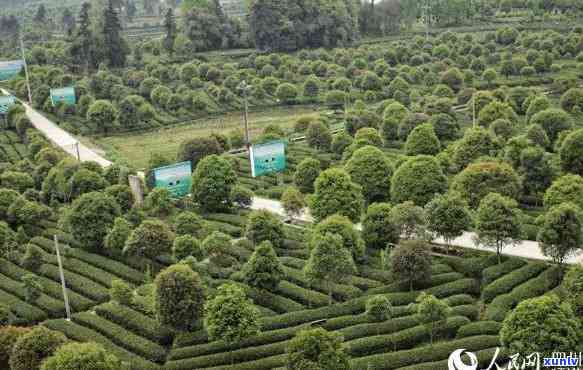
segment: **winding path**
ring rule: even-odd
[[[95,161],[105,168],[113,163],[84,145],[80,143],[70,134],[26,104],[22,102],[26,109],[26,113],[35,128],[42,132],[52,143],[58,146],[71,155],[77,157],[77,145],[81,161]],[[525,240],[514,246],[507,247],[503,252],[504,254],[514,256],[540,260],[549,260],[549,258],[544,256],[541,252],[537,242]],[[265,209],[281,216],[286,216],[280,201],[254,197],[251,209]],[[465,232],[462,236],[453,240],[452,245],[475,250],[492,251],[476,244],[474,241],[475,234],[470,232]],[[567,262],[572,264],[577,263],[583,263],[583,251],[579,251],[577,255],[570,257]],[[306,209],[299,218],[301,221],[312,222],[313,220]],[[436,243],[445,243],[440,239],[435,239]],[[7,91],[1,89],[2,93],[8,95]]]

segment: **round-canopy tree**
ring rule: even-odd
[[[423,206],[427,203],[437,194],[445,192],[447,188],[447,180],[436,158],[431,156],[421,155],[409,159],[396,170],[391,180],[391,197],[394,202],[401,203],[409,200],[413,201],[416,205]]]
[[[313,238],[317,236],[322,236],[328,233],[336,234],[342,236],[342,245],[351,252],[355,259],[358,259],[364,255],[365,246],[359,233],[352,222],[346,217],[336,214],[328,217],[316,225],[313,231],[309,246],[312,248],[314,244]]]
[[[456,193],[449,193],[437,196],[425,206],[427,218],[427,229],[439,236],[442,237],[448,247],[454,239],[462,235],[464,231],[471,225],[471,216],[467,208],[467,204]]]
[[[583,129],[578,129],[568,134],[562,142],[559,153],[560,155],[561,166],[565,172],[570,172],[579,175],[583,175]]]
[[[41,366],[41,370],[79,370],[83,369],[92,370],[117,370],[123,367],[120,361],[106,350],[102,345],[96,343],[91,342],[87,343],[68,343],[58,348],[53,355],[46,360]]]
[[[387,247],[388,244],[395,244],[399,242],[400,236],[400,226],[394,222],[391,216],[391,212],[392,206],[388,203],[373,203],[368,208],[362,224],[362,236],[366,244],[366,246],[381,249]]]
[[[237,176],[228,159],[214,155],[210,155],[201,160],[193,174],[192,185],[192,196],[194,201],[198,203],[203,210],[209,212],[216,212],[229,209],[231,205],[231,198],[230,196],[232,188],[237,182]]]
[[[185,264],[177,264],[167,268],[158,274],[154,282],[154,296],[155,310],[158,321],[162,324],[170,326],[178,330],[188,331],[194,328],[203,315],[204,293],[204,287],[198,274]]]
[[[580,215],[581,211],[578,207],[570,203],[563,203],[553,207],[545,214],[540,228],[537,237],[542,253],[546,256],[551,257],[555,263],[562,264],[581,247],[581,243],[583,239],[582,229],[583,223]]]
[[[319,174],[320,174],[321,168],[320,162],[314,158],[308,157],[301,161],[296,168],[293,178],[295,184],[301,192],[306,193],[310,193],[314,191],[314,183]]]
[[[411,292],[415,284],[423,283],[427,281],[431,278],[431,259],[426,247],[422,241],[404,241],[391,252],[390,256],[391,266],[391,270],[396,278],[408,282]]]
[[[390,196],[390,182],[393,170],[391,164],[382,151],[374,146],[367,145],[355,151],[346,165],[345,168],[348,173],[355,183],[359,184],[362,188],[363,195],[366,202],[370,204],[372,202],[389,200]]]
[[[583,211],[583,178],[578,175],[565,175],[555,180],[549,188],[545,191],[543,202],[545,208],[549,209],[562,203],[570,202],[578,206]]]
[[[188,139],[182,142],[178,150],[177,159],[179,161],[191,161],[192,168],[195,169],[200,161],[207,156],[215,154],[220,154],[224,151],[222,147],[215,137],[198,137],[196,138]]]
[[[67,338],[60,332],[50,330],[42,326],[37,326],[27,333],[17,339],[12,350],[9,361],[11,370],[38,370],[44,360],[52,355],[59,347],[67,342]]]
[[[484,127],[489,127],[491,123],[499,119],[506,119],[512,122],[517,121],[517,116],[511,106],[507,103],[503,103],[499,101],[495,100],[490,103],[480,110],[478,116],[477,123]]]
[[[272,244],[270,241],[265,241],[258,245],[257,245],[252,255],[242,269],[243,280],[248,285],[262,289],[271,290],[275,289],[284,276],[283,266],[277,257]]]
[[[569,130],[572,126],[571,119],[568,113],[560,109],[554,109],[550,108],[537,113],[531,118],[530,123],[540,125],[544,129],[552,144],[557,139],[561,131]]]
[[[500,334],[501,343],[513,353],[527,354],[539,352],[541,357],[548,357],[557,352],[568,352],[580,345],[580,325],[569,306],[562,303],[556,295],[543,295],[543,296],[526,300],[520,303],[504,320]]]
[[[352,182],[350,175],[341,169],[335,168],[331,168],[321,173],[315,181],[315,192],[309,200],[309,206],[312,216],[318,221],[336,213],[347,217],[354,222],[358,222],[362,213],[363,201],[362,190],[360,186]]]
[[[167,224],[159,220],[145,220],[131,233],[124,246],[123,253],[153,259],[159,255],[171,252],[174,239],[174,235]]]
[[[350,369],[349,355],[342,343],[344,338],[339,334],[335,332],[329,332],[322,328],[314,328],[307,330],[302,330],[290,341],[286,351],[287,355],[286,360],[286,368],[290,370],[304,370],[309,369],[332,370],[346,370]]]
[[[521,182],[519,176],[511,166],[505,163],[497,162],[480,162],[471,164],[467,167],[454,178],[452,185],[452,190],[458,192],[461,196],[472,208],[476,208],[480,202],[488,193],[493,192],[515,199],[519,196],[521,189]]]
[[[108,195],[98,192],[92,192],[83,195],[75,200],[72,205],[70,211],[64,214],[65,219],[64,222],[68,229],[83,246],[91,250],[96,250],[100,248],[108,231],[112,226],[116,217],[120,216],[120,208],[116,201]]]
[[[285,236],[283,224],[281,220],[274,214],[266,210],[255,210],[248,217],[245,232],[245,237],[251,241],[255,246],[265,241],[269,241],[275,247],[281,247]]]
[[[441,149],[441,145],[432,125],[430,123],[426,123],[414,128],[408,136],[405,146],[406,154],[410,156],[421,155],[435,155],[439,153]]]

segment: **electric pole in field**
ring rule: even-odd
[[[477,127],[476,126],[476,92],[474,92],[472,96],[472,110],[473,128]]]
[[[251,86],[247,84],[245,80],[243,80],[237,87],[239,91],[241,91],[243,97],[244,105],[244,115],[245,137],[245,142],[247,149],[249,149],[250,143],[249,131],[248,122],[248,94],[251,87]]]
[[[63,293],[66,312],[67,317],[66,320],[71,321],[71,314],[68,297],[65,280],[61,257],[60,254],[57,235],[54,235],[54,241],[58,263],[59,270]]]
[[[21,34],[20,36],[20,44],[23,62],[24,70],[25,68],[25,77],[27,86],[28,94],[28,98],[29,104],[32,108],[32,95],[31,91],[27,65],[24,48],[24,44],[23,39]]]

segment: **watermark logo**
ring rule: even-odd
[[[504,361],[500,361],[503,365],[498,364],[498,357],[501,349],[497,347],[495,352],[488,367],[481,369],[478,368],[478,362],[476,354],[465,349],[458,349],[452,352],[448,359],[448,370],[539,370],[544,367],[559,370],[583,370],[583,354],[574,352],[567,353],[561,352],[553,353],[551,357],[541,358],[541,354],[536,352],[526,355],[516,354],[508,356]]]
[[[471,352],[466,352],[466,355],[469,359],[470,364],[466,364],[462,358],[463,353],[464,355],[465,349],[458,349],[451,353],[448,359],[448,366],[449,370],[477,370],[478,363],[477,358],[475,354]]]

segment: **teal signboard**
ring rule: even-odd
[[[190,191],[192,180],[192,175],[191,162],[187,161],[154,169],[155,187],[162,187],[168,189],[174,197],[182,197],[190,193]]]
[[[285,144],[283,141],[274,141],[250,146],[250,157],[252,176],[256,177],[274,172],[278,172],[283,171],[286,167]]]
[[[0,61],[0,81],[5,81],[10,79],[17,75],[23,68],[24,64],[22,60],[15,60],[13,61]]]
[[[61,102],[67,105],[76,105],[76,100],[75,91],[74,87],[66,87],[64,88],[50,89],[50,94],[51,100],[53,107]]]
[[[0,96],[0,114],[6,114],[11,105],[15,104],[16,100],[17,99],[13,96]]]

